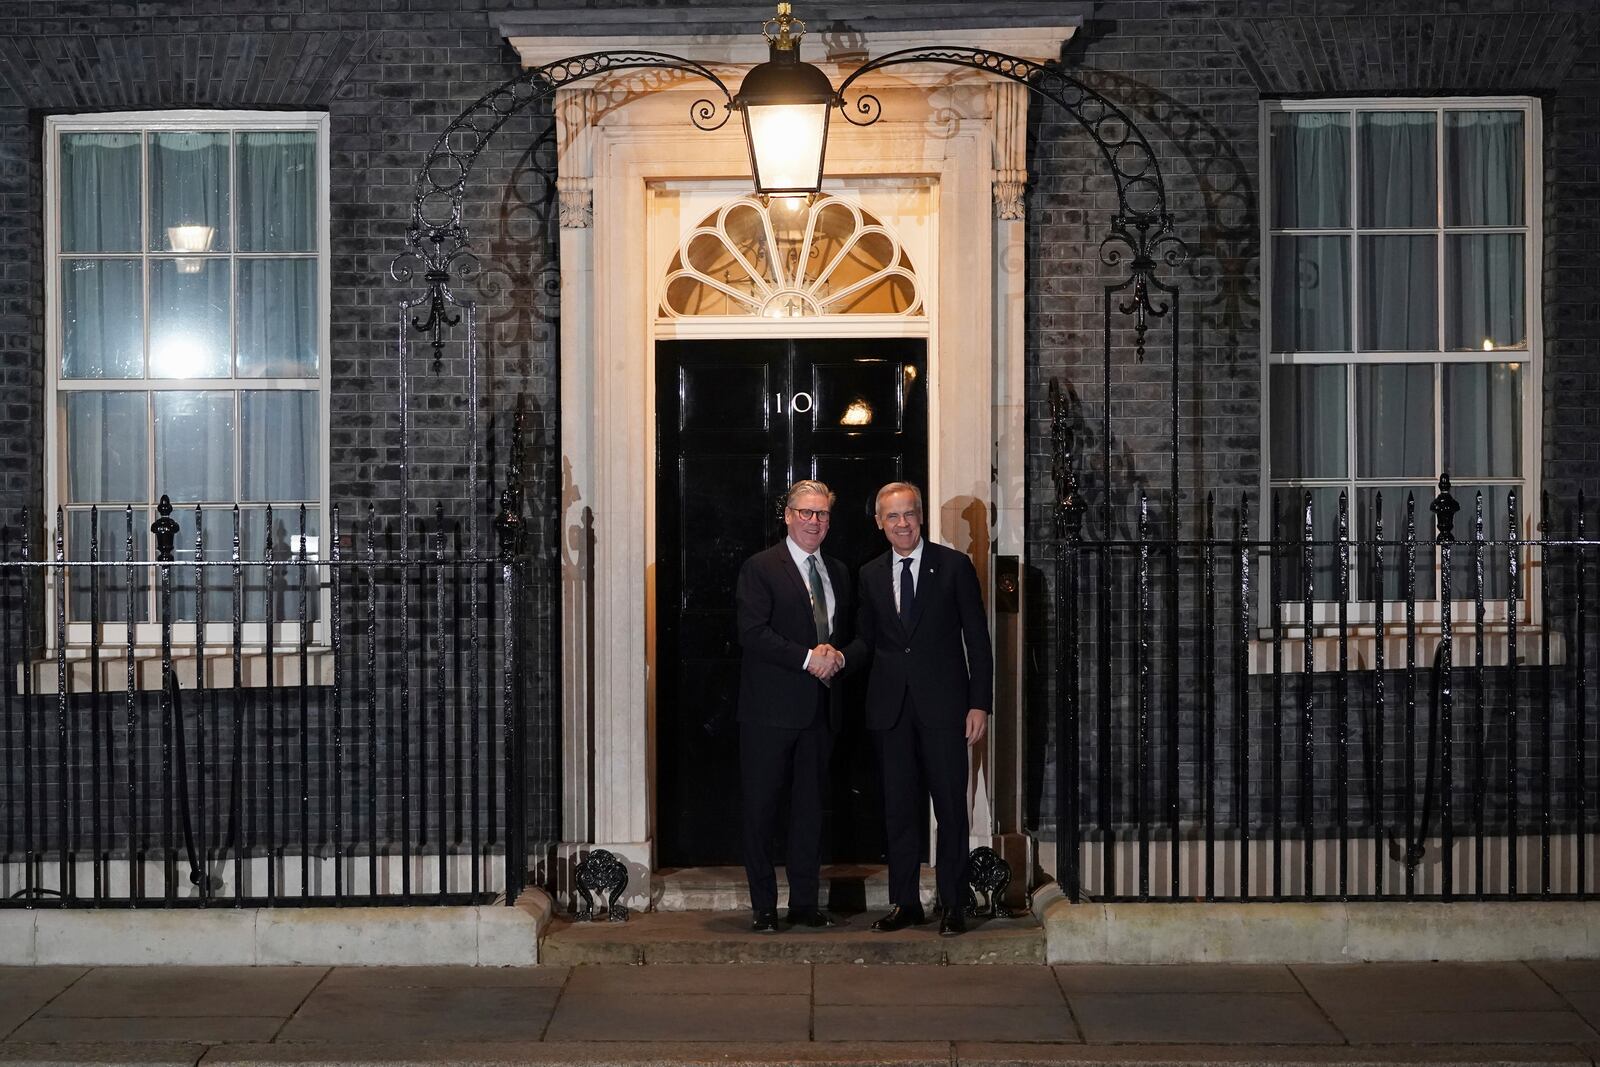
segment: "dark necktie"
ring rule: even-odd
[[[828,643],[831,633],[825,590],[818,567],[815,555],[807,557],[813,612],[818,644]]]
[[[908,624],[915,605],[915,590],[914,579],[911,569],[912,557],[905,557],[901,559],[902,569],[899,579],[899,615],[902,623]]]

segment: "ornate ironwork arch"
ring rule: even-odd
[[[1187,258],[1187,249],[1175,231],[1159,160],[1142,131],[1118,105],[1053,62],[1043,63],[995,51],[962,47],[923,47],[898,50],[862,64],[839,84],[836,103],[847,121],[870,126],[883,114],[877,97],[866,92],[850,103],[844,96],[863,76],[891,67],[924,63],[963,67],[1018,82],[1064,109],[1093,140],[1117,189],[1118,208],[1098,249],[1101,261],[1112,268],[1127,264],[1127,277],[1106,287],[1105,374],[1102,414],[1102,437],[1106,506],[1109,510],[1110,458],[1110,309],[1133,318],[1136,354],[1143,359],[1151,320],[1171,316],[1173,331],[1170,461],[1173,502],[1178,494],[1178,288],[1159,279],[1156,266],[1177,267]],[[407,246],[391,263],[391,276],[405,284],[420,265],[427,286],[419,297],[400,302],[412,329],[429,336],[438,368],[446,330],[459,325],[462,317],[449,311],[472,304],[451,290],[451,282],[477,272],[461,210],[467,181],[484,146],[513,115],[576,81],[625,70],[677,71],[706,81],[722,99],[703,98],[691,104],[691,120],[700,130],[717,130],[731,118],[732,93],[706,64],[668,53],[645,50],[618,50],[581,54],[528,70],[488,92],[453,120],[434,144],[417,175]],[[469,389],[476,391],[476,354],[468,344]],[[476,490],[476,464],[471,462],[472,488]],[[469,410],[475,415],[476,395],[469,397]],[[411,313],[426,304],[426,316]]]

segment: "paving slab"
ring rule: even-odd
[[[730,964],[658,964],[649,966],[595,965],[571,968],[564,996],[599,995],[629,997],[638,995],[737,994],[773,995],[778,994],[811,995],[813,967],[808,965]]]
[[[1293,965],[1292,970],[1312,996],[1331,1014],[1337,1016],[1342,1012],[1523,1011],[1564,1011],[1569,1005],[1523,963],[1434,963],[1377,963]]]
[[[70,1017],[34,1017],[13,1031],[12,1040],[31,1042],[129,1042],[146,1041],[214,1044],[232,1041],[270,1041],[284,1025],[285,1017],[231,1015],[223,1017],[182,1016]]]
[[[810,1067],[854,1067],[878,1063],[898,1067],[951,1067],[950,1046],[944,1042],[861,1043],[761,1042],[739,1045],[715,1042],[575,1042],[555,1041],[536,1043],[460,1043],[428,1047],[421,1053],[414,1043],[300,1045],[286,1044],[227,1045],[208,1050],[200,1067],[432,1067],[441,1063],[453,1067],[520,1067],[524,1065],[572,1065],[580,1067],[776,1067],[795,1064]]]
[[[1288,967],[1281,965],[1251,964],[1104,965],[1100,964],[1070,964],[1054,966],[1055,975],[1065,993],[1274,993],[1299,993],[1303,988]]]
[[[1469,1043],[1474,1042],[1497,1043],[1529,1042],[1540,1043],[1593,1040],[1600,1035],[1575,1012],[1549,1011],[1477,1011],[1456,1012],[1345,1012],[1332,1014],[1333,1023],[1354,1043]]]
[[[38,1044],[22,1042],[0,1043],[0,1063],[8,1067],[194,1067],[204,1053],[206,1047],[200,1044],[139,1042],[133,1043],[58,1043]]]
[[[1088,1042],[1212,1043],[1343,1043],[1343,1038],[1311,1000],[1302,994],[1252,993],[1117,993],[1068,995],[1068,1002]]]
[[[606,994],[563,995],[545,1034],[550,1041],[727,1041],[731,1042],[804,1041],[810,1037],[811,1008],[808,996],[783,994],[765,995],[691,994],[673,995],[642,995],[620,998]]]
[[[104,1019],[116,1017],[185,1017],[272,1016],[288,1018],[328,971],[319,967],[109,967],[93,969],[40,1010],[40,1017],[79,1017]]]
[[[1521,1045],[1243,1045],[1079,1045],[1016,1043],[958,1043],[953,1047],[956,1067],[1047,1067],[1056,1063],[1076,1067],[1322,1067],[1396,1067],[1403,1064],[1419,1067],[1579,1067],[1592,1061],[1580,1048],[1569,1044]]]
[[[84,975],[88,969],[81,967],[0,967],[0,1038],[4,1037]]]
[[[507,986],[466,988],[415,986],[371,986],[320,990],[311,995],[278,1035],[278,1041],[408,1041],[427,1042],[480,1041],[489,1035],[507,1041],[539,1040],[560,990],[548,987]]]
[[[1528,966],[1543,979],[1560,992],[1600,992],[1600,960],[1554,960],[1550,961],[1529,961]]]
[[[1064,1000],[1048,968],[1004,967],[980,969],[920,964],[884,965],[819,964],[814,967],[814,998],[816,1005],[884,1005],[1043,1004],[1061,1007]]]
[[[1034,1041],[1081,1041],[1079,1031],[1065,1005],[1034,1004],[1012,1005],[984,1004],[910,1004],[894,1005],[819,1005],[814,1010],[814,1036],[817,1041],[905,1040],[988,1041],[1007,1039]]]
[[[1563,997],[1573,1008],[1590,1026],[1600,1030],[1600,992],[1575,991],[1563,993]]]
[[[529,988],[562,987],[570,971],[563,967],[507,967],[421,966],[417,967],[341,967],[331,970],[317,988],[319,994],[330,990],[379,988],[434,987],[466,989],[508,987]]]

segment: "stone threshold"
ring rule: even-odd
[[[742,866],[703,866],[657,870],[651,874],[651,906],[653,911],[749,911],[749,894],[747,876]],[[879,864],[828,864],[821,868],[821,885],[825,906],[839,912],[886,911],[889,906],[887,866]],[[936,881],[932,869],[924,865],[920,875],[919,892],[925,908],[931,908],[936,898]],[[779,900],[787,899],[786,869],[781,865],[775,869]]]
[[[1073,1043],[886,1042],[734,1043],[696,1042],[597,1042],[398,1044],[336,1044],[314,1043],[216,1045],[140,1043],[62,1045],[17,1043],[0,1044],[0,1063],[8,1067],[385,1067],[531,1067],[651,1065],[655,1067],[834,1067],[881,1064],[897,1067],[1028,1067],[1057,1064],[1079,1067],[1386,1067],[1594,1067],[1600,1044],[1290,1046],[1286,1045],[1100,1045]]]
[[[972,921],[968,933],[951,939],[938,936],[936,922],[888,934],[871,931],[874,912],[840,916],[845,925],[825,930],[786,927],[775,933],[754,933],[749,929],[750,913],[746,910],[636,913],[625,922],[576,923],[564,916],[553,920],[540,947],[540,963],[559,966],[590,964],[676,964],[801,963],[1044,964],[1044,932],[1033,917]]]
[[[1600,901],[1314,902],[1188,903],[1072,903],[1053,882],[1034,891],[1030,906],[1044,929],[1046,960],[1052,964],[1324,963],[1426,961],[1469,962],[1600,958]]]

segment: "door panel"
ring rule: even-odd
[[[824,549],[854,570],[885,547],[872,521],[872,495],[888,480],[926,481],[925,342],[897,340],[659,342],[657,346],[658,434],[656,676],[657,854],[662,867],[740,863],[736,703],[740,653],[734,626],[733,586],[743,559],[782,537],[781,500],[786,487],[799,477],[821,478],[840,496]],[[829,820],[832,862],[879,862],[882,857],[881,806],[870,739],[861,726],[860,683],[846,691],[851,704],[836,748]]]

